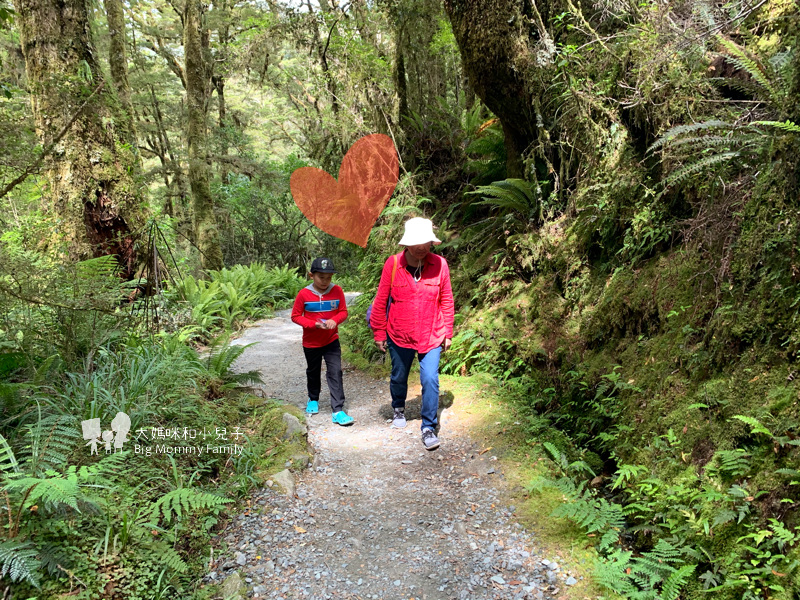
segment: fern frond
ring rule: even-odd
[[[726,152],[706,157],[702,159],[685,166],[671,174],[664,181],[662,186],[666,189],[684,180],[692,175],[699,173],[708,168],[733,159],[740,156],[740,152]]]
[[[785,122],[773,121],[757,121],[753,122],[753,125],[758,125],[772,127],[785,131],[789,133],[800,133],[800,126],[791,121],[787,120]]]
[[[745,71],[766,90],[771,101],[777,103],[782,96],[780,89],[775,87],[762,66],[742,49],[731,41],[721,36],[717,36],[720,42],[732,55],[727,57],[737,67]]]
[[[77,275],[81,278],[90,279],[100,277],[110,278],[114,276],[119,267],[119,263],[115,255],[107,255],[85,260],[78,262],[76,266]]]
[[[733,418],[743,422],[751,427],[751,434],[754,435],[759,434],[763,434],[773,438],[772,432],[768,429],[759,421],[753,417],[742,415],[734,415]]]
[[[745,475],[750,471],[751,465],[749,459],[750,455],[743,450],[739,449],[729,451],[719,451],[715,453],[715,457],[718,462],[720,471],[734,477],[739,477]]]
[[[660,600],[677,600],[682,590],[689,578],[695,571],[696,565],[684,565],[669,576],[664,582],[661,591]]]
[[[0,471],[4,473],[20,473],[20,468],[14,452],[3,435],[0,433]]]
[[[37,588],[40,587],[38,574],[37,572],[40,566],[40,562],[36,557],[38,553],[36,549],[29,543],[19,543],[13,540],[7,540],[0,543],[0,577],[4,577],[8,576],[13,582],[25,581]]]
[[[42,479],[31,477],[24,477],[12,479],[7,482],[4,489],[11,491],[12,490],[27,494],[25,507],[39,503],[44,503],[49,506],[55,508],[62,506],[67,506],[77,511],[78,488],[77,477],[70,477],[64,478],[59,475]]]
[[[75,447],[75,441],[81,437],[80,432],[74,427],[72,418],[61,415],[56,415],[39,419],[34,423],[27,426],[26,436],[29,440],[20,453],[20,459],[25,471],[40,477],[47,469],[56,469],[66,464],[68,457]]]
[[[673,140],[685,134],[716,128],[731,128],[732,124],[723,121],[715,120],[708,121],[686,125],[681,125],[673,127],[668,130],[657,139],[648,149],[648,154],[662,146],[670,144]]]
[[[161,564],[179,573],[185,573],[188,569],[188,565],[178,553],[173,549],[167,546],[159,552],[159,557],[161,560]]]
[[[145,517],[155,524],[162,519],[167,522],[182,518],[184,514],[197,510],[210,508],[231,502],[231,500],[223,497],[191,488],[181,488],[169,492],[154,503],[149,511],[145,513]]]

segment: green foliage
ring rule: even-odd
[[[714,119],[697,123],[672,127],[660,136],[650,147],[650,152],[661,149],[670,156],[670,162],[673,166],[661,183],[665,191],[672,187],[692,183],[699,174],[709,171],[722,174],[720,167],[734,161],[740,163],[729,169],[729,177],[744,170],[752,170],[773,152],[779,136],[787,134],[791,136],[800,132],[800,127],[788,119],[782,121],[755,119],[750,114],[734,123]],[[718,40],[730,54],[727,59],[751,78],[736,80],[728,78],[721,81],[753,95],[756,99],[762,101],[769,112],[760,114],[785,118],[785,107],[790,88],[793,49],[775,55],[771,61],[762,61],[724,37],[719,35]]]
[[[508,179],[481,186],[467,194],[482,196],[483,200],[472,204],[472,206],[489,206],[492,210],[492,215],[470,225],[465,231],[473,234],[468,236],[470,242],[480,246],[491,247],[501,242],[505,236],[529,231],[541,223],[542,215],[543,191],[539,184],[532,184],[520,179]]]
[[[35,587],[39,588],[39,578],[37,572],[39,565],[37,558],[38,550],[29,543],[20,543],[13,540],[6,540],[0,543],[0,577],[9,577],[13,582],[22,581],[26,581]]]
[[[629,599],[644,600],[676,600],[680,597],[681,591],[694,572],[696,565],[691,564],[685,565],[680,557],[681,552],[662,538],[651,552],[645,552],[640,556],[632,557],[632,552],[619,550],[609,556],[608,560],[600,565],[595,576],[599,584]]]
[[[305,280],[297,275],[296,271],[287,266],[268,269],[262,264],[254,263],[246,267],[242,265],[211,272],[209,280],[196,279],[191,276],[186,276],[165,294],[173,301],[185,301],[191,312],[190,323],[198,327],[198,331],[206,338],[221,328],[229,332],[242,328],[248,321],[269,315],[272,308],[288,305],[305,284]]]
[[[233,345],[224,340],[216,343],[205,360],[205,369],[209,375],[219,380],[229,388],[256,383],[263,383],[259,371],[252,371],[238,373],[232,370],[233,363],[238,359],[245,350],[256,344]]]
[[[161,497],[152,505],[150,512],[146,514],[144,518],[154,523],[161,521],[168,522],[181,519],[193,511],[212,508],[230,502],[230,499],[191,488],[179,488],[168,493]]]

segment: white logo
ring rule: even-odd
[[[328,265],[328,261],[327,260],[323,260],[322,259],[321,264],[322,269],[327,269]]]
[[[125,413],[119,411],[111,423],[111,430],[105,431],[101,433],[101,424],[99,418],[85,420],[81,422],[83,434],[83,439],[88,440],[86,445],[91,447],[91,454],[98,454],[97,447],[98,442],[104,444],[106,453],[111,453],[111,445],[113,439],[114,451],[121,451],[131,426],[131,422],[130,417]]]

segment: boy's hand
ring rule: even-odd
[[[334,329],[338,326],[337,325],[336,321],[329,319],[324,322],[325,325],[325,329],[329,329],[330,330]]]
[[[384,340],[379,340],[381,341],[376,341],[376,344],[378,348],[381,352],[386,352],[386,341]]]

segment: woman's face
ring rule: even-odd
[[[424,259],[430,250],[430,242],[411,246],[407,246],[408,251],[415,259],[420,260]]]

